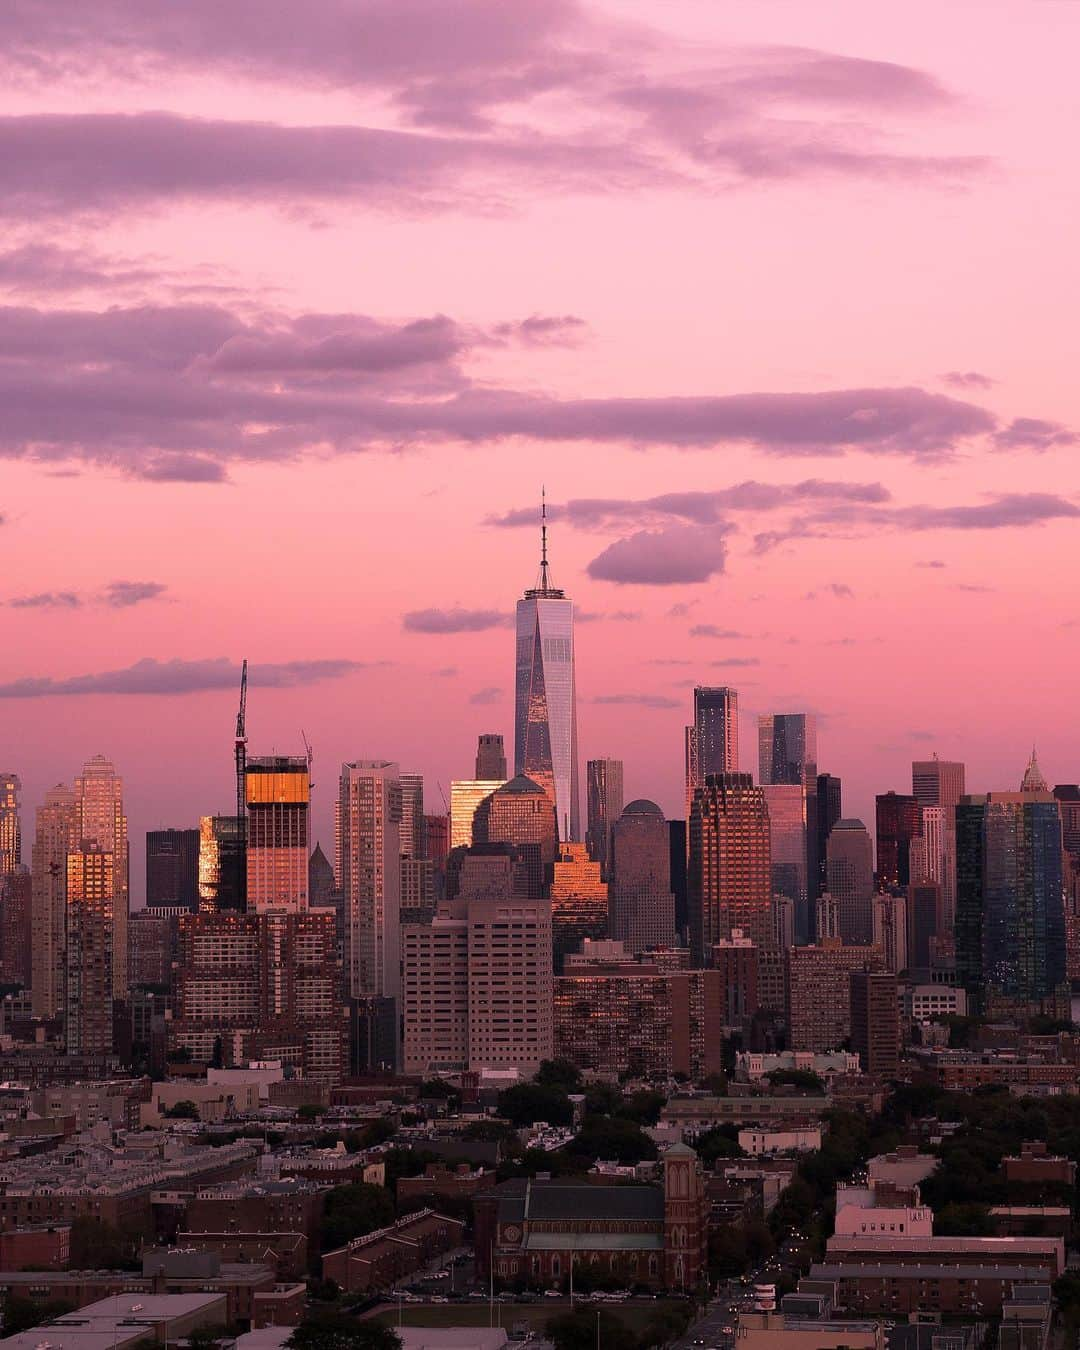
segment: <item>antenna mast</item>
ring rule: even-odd
[[[246,712],[247,680],[248,663],[246,657],[242,664],[239,707],[236,722],[234,749],[236,780],[236,814],[238,834],[241,844],[242,860],[240,880],[241,901],[246,908],[246,846],[247,842],[246,821]]]

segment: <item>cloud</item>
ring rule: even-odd
[[[430,634],[448,634],[485,631],[490,629],[511,626],[514,617],[505,611],[483,609],[473,610],[456,607],[446,610],[434,608],[407,612],[403,617],[402,627],[407,632]]]
[[[937,559],[930,559],[932,560],[919,561],[914,564],[917,568],[934,569],[943,569],[947,566],[944,561]]]
[[[103,600],[106,605],[115,608],[128,608],[148,600],[156,598],[166,591],[166,585],[155,582],[135,582],[122,580],[110,583],[105,589]]]
[[[682,706],[679,701],[664,695],[644,693],[622,693],[618,694],[600,695],[594,697],[590,702],[601,705],[631,705],[654,709],[676,708]]]
[[[824,589],[828,590],[834,597],[841,598],[854,598],[854,592],[851,587],[846,584],[840,583],[829,583]]]
[[[437,678],[449,678],[456,677],[459,673],[458,667],[452,666],[438,668],[432,672]]]
[[[719,639],[744,639],[747,635],[735,630],[723,629],[716,625],[707,623],[692,626],[689,630],[690,637],[701,637]]]
[[[500,687],[488,686],[472,693],[469,698],[469,703],[473,705],[486,706],[502,701],[503,697],[503,691]]]
[[[78,594],[68,591],[46,592],[12,598],[8,603],[11,607],[20,609],[43,608],[53,608],[70,609],[80,607],[83,602]]]
[[[994,442],[1000,450],[1028,450],[1043,451],[1060,446],[1071,446],[1077,442],[1077,435],[1061,423],[1030,417],[1019,417],[994,434]]]
[[[975,371],[950,371],[941,376],[942,381],[956,388],[985,390],[991,388],[996,384],[995,380],[988,376]]]
[[[684,617],[688,615],[693,607],[700,603],[699,599],[687,602],[678,602],[670,607],[666,612],[667,616],[673,618]]]
[[[540,347],[558,345],[572,345],[579,340],[587,326],[583,319],[573,315],[547,316],[533,314],[526,319],[496,324],[492,330],[494,337],[519,342],[524,345]]]
[[[29,242],[0,252],[0,287],[16,294],[55,294],[104,289],[114,292],[138,288],[160,279],[161,273],[152,268],[128,261],[113,258],[91,249],[76,249],[49,242]]]
[[[221,463],[202,455],[185,453],[166,453],[154,456],[138,465],[137,476],[147,481],[156,482],[217,483],[227,481],[227,471]]]
[[[575,609],[574,614],[575,622],[582,623],[589,623],[605,621],[618,622],[639,622],[643,616],[641,610],[628,610],[622,609],[610,611],[590,611]]]
[[[27,677],[0,685],[0,698],[20,698],[96,694],[168,695],[237,688],[240,680],[240,666],[226,657],[196,660],[174,659],[165,662],[147,657],[123,669],[56,679],[52,677]],[[261,664],[253,663],[249,669],[249,681],[253,687],[291,688],[339,678],[369,667],[370,663],[336,659]]]
[[[591,578],[623,584],[665,585],[698,583],[724,571],[726,552],[723,527],[675,526],[662,530],[643,530],[613,543],[590,561],[586,569]]]
[[[717,659],[709,661],[709,665],[713,667],[743,668],[748,667],[754,667],[760,665],[760,660],[757,658],[739,658],[734,657],[730,658]]]

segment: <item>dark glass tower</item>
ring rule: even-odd
[[[607,879],[610,867],[611,830],[614,823],[622,813],[624,804],[623,761],[614,759],[602,758],[587,761],[587,822],[586,841],[591,859],[600,863],[602,875]]]
[[[877,873],[879,885],[883,888],[906,886],[910,883],[910,850],[911,840],[922,837],[922,817],[920,804],[914,795],[899,794],[891,791],[876,797]]]
[[[199,866],[200,835],[197,829],[165,829],[146,832],[146,904],[148,908],[181,907],[193,912],[199,908],[198,874]]]
[[[818,774],[816,783],[814,823],[817,845],[817,878],[814,898],[824,892],[826,888],[827,842],[831,830],[842,817],[842,783],[840,778],[829,774]],[[808,811],[808,829],[811,827]]]

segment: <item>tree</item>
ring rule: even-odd
[[[206,1326],[193,1329],[187,1336],[189,1350],[215,1350],[222,1342],[231,1338],[230,1329],[222,1324],[217,1326]]]
[[[616,1116],[634,1121],[639,1124],[654,1126],[659,1122],[661,1111],[666,1102],[665,1094],[653,1091],[643,1091],[632,1094],[615,1112]]]
[[[588,1115],[585,1119],[581,1130],[565,1151],[569,1154],[592,1162],[600,1159],[616,1161],[623,1164],[635,1164],[642,1161],[655,1159],[658,1155],[655,1143],[635,1122],[615,1117]]]
[[[598,1342],[607,1350],[638,1350],[634,1335],[623,1320],[604,1310],[581,1307],[549,1319],[545,1327],[546,1336],[554,1343],[556,1350],[594,1350]]]
[[[542,1062],[535,1076],[535,1082],[543,1086],[556,1087],[568,1093],[580,1091],[581,1083],[581,1072],[569,1059],[559,1058]]]
[[[390,1192],[384,1187],[363,1183],[354,1183],[333,1188],[326,1197],[322,1230],[322,1251],[331,1251],[343,1246],[352,1240],[384,1227],[392,1222],[395,1216],[395,1207]]]
[[[518,1127],[529,1126],[541,1121],[554,1125],[569,1125],[573,1118],[573,1107],[566,1092],[562,1089],[537,1083],[522,1083],[508,1089],[499,1094],[497,1113]]]
[[[297,1120],[303,1122],[312,1122],[318,1120],[324,1113],[325,1108],[315,1103],[302,1103],[297,1110]]]
[[[216,1069],[220,1069],[224,1068],[224,1048],[223,1039],[219,1034],[214,1040],[210,1063],[210,1067]]]
[[[704,1131],[693,1140],[694,1148],[706,1170],[712,1171],[718,1158],[732,1158],[745,1156],[744,1151],[738,1143],[738,1127],[733,1125],[719,1125]]]
[[[86,1215],[77,1217],[72,1221],[69,1242],[69,1270],[132,1268],[135,1264],[135,1243],[110,1224],[98,1218]]]
[[[401,1340],[393,1328],[373,1320],[360,1320],[343,1314],[320,1312],[300,1323],[285,1343],[289,1350],[400,1350]]]
[[[766,1078],[773,1087],[790,1086],[800,1092],[809,1093],[820,1093],[824,1091],[824,1083],[820,1076],[810,1070],[790,1069],[776,1069],[767,1074]]]
[[[41,1302],[19,1295],[9,1293],[3,1298],[2,1309],[2,1333],[5,1338],[49,1322],[73,1312],[76,1308],[73,1303],[63,1300],[50,1300]]]
[[[172,1107],[161,1112],[163,1116],[170,1119],[200,1120],[199,1112],[196,1103],[188,1099],[178,1100]]]
[[[448,1099],[459,1096],[458,1090],[451,1084],[439,1078],[422,1081],[418,1094],[421,1099]]]

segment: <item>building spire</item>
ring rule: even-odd
[[[1021,792],[1049,792],[1049,786],[1038,763],[1035,745],[1033,745],[1030,759],[1021,784]]]
[[[540,588],[543,593],[549,590],[546,525],[546,487],[542,485],[541,526],[541,579]]]

